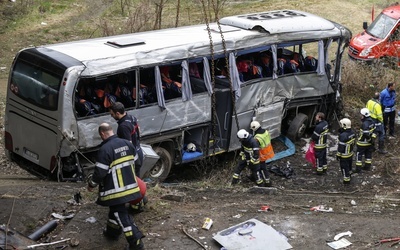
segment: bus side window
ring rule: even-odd
[[[83,78],[79,80],[78,86],[76,90],[75,97],[75,110],[78,117],[82,117],[94,115],[102,112],[105,110],[98,104],[98,100],[96,95],[94,91],[93,80],[94,79]]]
[[[128,74],[129,73],[123,72],[125,73],[120,73],[118,76],[118,80],[116,88],[115,93],[117,100],[124,104],[124,107],[127,108],[133,107],[135,106],[135,102],[134,95],[135,95],[132,81]]]
[[[148,68],[140,70],[140,86],[139,95],[140,105],[144,105],[151,104],[157,102],[157,95],[155,85],[154,68]],[[136,94],[136,89],[135,87],[133,91],[135,100],[137,99]]]
[[[204,81],[201,76],[202,76],[199,69],[203,69],[203,65],[202,63],[198,63],[192,62],[193,63],[189,63],[189,72],[190,80],[192,91],[195,95],[195,93],[199,93],[207,91]]]
[[[315,71],[317,70],[318,62],[317,64],[318,60],[317,59],[311,56],[307,56],[305,59],[304,65],[305,63],[305,71]]]
[[[164,67],[160,67],[160,71],[162,80],[162,84],[164,93],[165,100],[173,99],[182,96],[181,83],[176,79],[178,78],[177,67],[180,69],[180,66],[173,66],[175,67],[169,66],[162,66]]]
[[[243,82],[254,79],[263,77],[262,76],[262,67],[256,64],[254,59],[253,56],[249,55],[244,55],[246,56],[239,57],[237,60],[237,66],[239,74],[240,80]]]
[[[272,58],[270,54],[266,53],[260,53],[256,60],[257,62],[257,63],[261,68],[262,77],[266,78],[268,77],[272,77],[273,67]]]

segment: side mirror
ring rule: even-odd
[[[363,28],[365,31],[368,27],[368,26],[367,22],[363,22]]]

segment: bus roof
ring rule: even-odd
[[[210,40],[206,25],[198,25],[142,32],[62,43],[42,46],[46,48],[62,53],[83,63],[87,67],[81,75],[96,75],[118,71],[122,69],[170,62],[190,58],[206,56],[210,56]],[[222,18],[220,22],[227,50],[234,51],[257,47],[267,46],[282,42],[314,40],[332,37],[347,36],[350,40],[351,34],[349,30],[339,25],[317,16],[308,13],[295,10],[276,11],[248,14]],[[211,23],[210,28],[215,54],[223,54],[224,50],[217,23]]]

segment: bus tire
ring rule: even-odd
[[[154,150],[158,155],[160,158],[149,172],[149,178],[155,181],[160,182],[164,181],[168,176],[170,172],[172,165],[172,157],[169,151],[162,147],[155,147]]]
[[[298,113],[295,118],[294,118],[290,124],[287,132],[287,136],[290,140],[295,141],[301,138],[304,134],[307,127],[308,116],[302,113]]]

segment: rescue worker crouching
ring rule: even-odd
[[[271,142],[271,138],[269,132],[265,129],[263,129],[258,121],[255,121],[251,122],[250,127],[252,130],[255,138],[258,142],[260,146],[259,154],[260,156],[260,175],[264,182],[265,186],[269,187],[272,185],[267,167],[267,165],[266,161],[269,159],[273,158],[275,154],[274,153]]]
[[[370,170],[372,162],[373,142],[376,138],[375,129],[375,124],[371,117],[368,108],[362,108],[360,112],[361,114],[361,118],[362,124],[360,129],[358,138],[357,143],[357,151],[356,155],[357,159],[356,164],[356,170],[353,172],[357,173],[361,172],[362,169],[366,170]],[[363,167],[363,157],[365,154],[365,162]]]
[[[240,158],[239,162],[234,172],[233,178],[231,184],[234,185],[240,182],[240,175],[246,166],[249,166],[251,173],[252,178],[255,182],[257,186],[264,186],[263,180],[260,177],[260,172],[259,174],[260,169],[259,148],[259,144],[255,138],[251,135],[245,129],[241,129],[237,132],[237,136],[241,143],[241,147]]]
[[[351,128],[351,122],[349,118],[344,118],[339,121],[340,125],[338,143],[338,147],[336,157],[339,162],[343,178],[343,184],[349,184],[351,180],[351,176],[352,166],[353,159],[352,158],[354,154],[355,136],[354,132]]]
[[[316,126],[310,140],[314,141],[315,145],[315,155],[317,168],[316,170],[318,175],[321,175],[326,172],[328,168],[327,163],[327,135],[329,131],[328,124],[326,120],[325,119],[325,114],[321,112],[318,112],[315,117]]]

